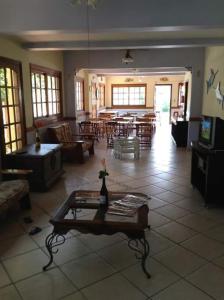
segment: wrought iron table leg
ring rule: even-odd
[[[61,245],[65,242],[65,237],[63,235],[57,234],[54,231],[51,233],[46,237],[45,244],[50,256],[50,260],[49,260],[48,264],[43,267],[43,271],[46,271],[48,267],[52,264],[53,260],[53,254],[55,254],[59,251],[57,250],[59,249],[53,250],[54,247]],[[61,240],[58,239],[61,238]]]
[[[150,249],[149,246],[148,242],[145,238],[144,236],[141,240],[140,238],[139,241],[142,245],[143,247],[143,254],[141,259],[141,263],[143,271],[149,279],[151,276],[147,270],[146,269],[146,260],[149,254]]]
[[[141,264],[143,272],[144,272],[149,279],[151,276],[149,272],[147,271],[146,266],[146,260],[149,254],[150,250],[150,248],[148,242],[145,237],[144,235],[142,238],[136,239],[130,239],[128,242],[128,243],[129,248],[136,252],[136,258],[141,260]]]

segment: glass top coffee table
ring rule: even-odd
[[[71,194],[58,209],[54,217],[50,219],[50,222],[53,226],[53,231],[46,237],[45,244],[50,256],[50,260],[43,268],[44,271],[53,263],[53,255],[59,250],[54,248],[57,247],[65,242],[65,236],[69,230],[74,229],[82,233],[89,233],[99,235],[101,234],[110,235],[117,233],[124,233],[128,238],[128,244],[129,248],[135,251],[136,258],[141,260],[141,265],[144,272],[149,279],[150,275],[146,268],[146,260],[149,254],[149,244],[145,237],[145,230],[149,228],[148,221],[148,210],[147,200],[149,199],[145,194],[137,193],[109,192],[109,210],[106,209],[99,204],[99,191],[85,191],[79,190],[71,193]],[[120,199],[124,199],[127,197],[137,199],[138,206],[131,210],[131,216],[128,208],[128,212],[119,209],[114,211],[112,208]]]

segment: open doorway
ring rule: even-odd
[[[170,111],[171,103],[172,85],[170,84],[156,84],[155,86],[154,103],[155,111],[158,112],[159,112],[161,125],[168,125],[170,122]]]

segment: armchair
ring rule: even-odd
[[[3,181],[0,180],[0,216],[4,215],[10,208],[12,206],[16,203],[14,202],[19,202],[20,207],[23,209],[30,209],[31,205],[29,195],[29,185],[27,180],[25,179],[27,175],[31,172],[33,171],[29,170],[20,170],[8,169],[6,170],[1,170],[1,173]]]
[[[87,150],[88,151],[90,156],[94,154],[94,135],[86,133],[81,134],[73,134],[73,133],[69,124],[68,123],[64,123],[56,126],[49,127],[48,130],[48,134],[50,141],[54,143],[58,143],[62,144],[62,151],[63,159],[69,161],[77,161],[80,163],[84,163],[84,154]]]

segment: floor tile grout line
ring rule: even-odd
[[[16,285],[13,281],[11,276],[8,272],[8,271],[3,263],[1,264],[3,268],[10,280],[10,284],[4,287],[11,286],[12,285],[14,287],[18,294],[21,299],[23,300],[23,298],[16,286]],[[0,288],[1,290],[3,287]]]
[[[192,237],[179,243],[173,241],[166,237],[169,241],[173,242],[175,244],[172,247],[177,247],[177,246],[181,247],[186,250],[195,255],[204,260],[208,263],[212,264],[219,267],[220,269],[224,269],[224,266],[222,267],[216,264],[213,260],[223,256],[224,254],[224,252],[216,257],[209,259],[204,257],[190,249],[184,246],[182,243],[188,241],[186,240],[190,240]],[[164,249],[150,256],[155,259],[157,259],[154,257],[158,254],[163,254],[161,253],[165,252],[171,248],[170,246],[169,248]],[[157,232],[155,232],[163,237],[164,237],[163,235]]]
[[[169,267],[157,259],[155,257],[154,259],[164,267],[179,277],[180,277],[180,280],[184,280],[192,285],[204,293],[211,297],[213,298],[211,299],[216,299],[214,298],[203,290],[199,288],[199,287],[195,285],[190,281],[186,278],[189,276],[195,273],[199,270],[209,264],[207,263],[202,265],[197,268],[193,271],[188,274],[187,274],[184,276],[179,274]]]
[[[94,282],[95,283],[92,283],[79,289],[79,291],[81,291],[85,288],[97,283],[115,275],[118,274],[122,275],[122,271],[128,268],[138,264],[138,262],[134,263],[120,270],[116,270],[113,265],[102,256],[101,256],[97,250],[93,250],[92,252],[99,257],[105,262],[109,265],[114,269],[114,272],[111,274],[105,277],[104,278]],[[128,280],[130,284],[131,283],[136,289],[136,287],[133,283]],[[106,248],[100,248],[102,249],[98,249],[101,250]],[[114,245],[115,244],[111,244],[110,246]],[[125,279],[127,279],[126,276]],[[140,290],[141,292],[143,291],[141,290]],[[149,296],[147,295],[146,295],[147,297]],[[116,243],[117,244],[120,242]],[[64,273],[63,270],[62,272]]]
[[[131,283],[134,287],[138,289],[142,292],[143,292],[140,287],[139,287],[136,285],[131,281],[130,280],[129,278],[125,276],[126,275],[122,273],[123,277]],[[153,295],[148,296],[146,293],[146,296],[151,298]],[[179,278],[176,280],[179,281]],[[147,279],[150,280],[150,278]],[[169,286],[168,284],[167,288]],[[173,273],[175,272],[170,272]],[[168,269],[167,267],[166,269]],[[178,277],[180,277],[179,275]],[[176,282],[175,280],[174,282]]]

